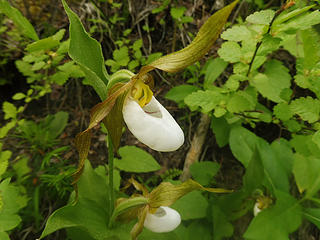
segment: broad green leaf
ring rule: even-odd
[[[285,22],[281,24],[274,25],[272,28],[272,33],[275,34],[281,32],[287,31],[294,32],[298,30],[304,30],[309,28],[312,26],[320,23],[320,14],[319,10],[315,10],[317,11],[309,12],[305,13],[293,18],[289,21]]]
[[[10,184],[10,180],[11,179],[7,178],[0,183],[0,196],[1,202],[0,200],[1,205],[0,214],[0,232],[2,232],[10,230],[16,227],[21,221],[21,217],[17,214],[21,208],[25,207],[27,203],[27,198],[20,193],[19,188],[14,186]]]
[[[183,84],[172,88],[166,93],[165,98],[176,102],[176,103],[180,103],[183,102],[186,97],[192,93],[198,90],[200,90],[199,87],[191,85],[185,85]]]
[[[277,156],[270,145],[264,140],[260,138],[259,137],[258,149],[264,168],[266,179],[265,185],[270,189],[268,190],[280,190],[284,192],[289,192],[290,185],[289,182],[289,177],[287,173],[286,168],[281,164],[279,163],[283,160],[282,159],[278,159]]]
[[[23,93],[19,92],[15,94],[14,95],[12,98],[14,100],[20,100],[26,97],[27,96]]]
[[[286,11],[282,13],[277,17],[273,23],[273,27],[274,26],[281,23],[285,22],[307,11],[315,6],[315,4],[312,5],[308,6],[307,6],[303,8],[299,8],[292,11],[286,12]]]
[[[225,40],[233,41],[237,42],[244,41],[251,38],[251,31],[244,25],[237,26],[237,25],[230,28],[228,29],[221,34],[221,38]]]
[[[320,178],[319,174],[320,168],[320,159],[316,157],[312,156],[307,157],[297,153],[296,152],[295,156],[293,168],[293,172],[295,177],[296,183],[299,189],[300,193],[307,191],[307,192],[306,196],[310,197],[317,192],[320,188]]]
[[[10,240],[9,235],[5,232],[0,232],[0,239],[3,240]]]
[[[218,11],[210,17],[200,29],[198,33],[192,43],[185,48],[177,52],[175,52],[160,58],[159,59],[144,67],[140,70],[140,74],[144,75],[143,74],[155,68],[168,72],[176,72],[181,70],[201,59],[209,50],[212,46],[218,37],[224,26],[231,12],[235,6],[239,2],[237,0]]]
[[[121,170],[128,172],[149,172],[156,171],[160,169],[160,166],[154,158],[148,153],[141,149],[134,146],[125,146],[120,148],[119,149],[119,154],[121,157],[121,159],[115,159],[114,162],[115,167],[119,168]]]
[[[124,46],[119,49],[114,50],[113,55],[114,60],[121,66],[127,66],[130,60],[128,51],[128,47]]]
[[[213,204],[212,208],[213,226],[213,240],[221,240],[226,238],[227,237],[231,237],[233,233],[233,226],[228,220],[226,216],[217,205]]]
[[[0,128],[0,139],[6,136],[10,130],[14,127],[15,127],[16,123],[16,121],[11,121],[7,123],[7,124]]]
[[[216,175],[220,168],[220,166],[218,163],[209,161],[204,161],[200,162],[197,162],[193,163],[190,167],[190,172],[195,181],[199,182],[202,185],[207,185],[211,182],[212,178]]]
[[[206,68],[205,78],[204,81],[203,85],[205,89],[207,89],[211,87],[216,79],[221,75],[228,65],[229,64],[220,58],[216,58],[212,60],[209,60],[209,62]]]
[[[262,42],[262,44],[257,53],[258,56],[265,56],[273,51],[277,50],[278,49],[281,42],[281,39],[279,38],[273,37],[269,34],[265,34],[263,37]]]
[[[238,126],[231,129],[230,133],[229,142],[231,150],[234,156],[246,167],[248,167],[249,163],[252,158],[256,144],[258,143],[258,137],[254,134],[248,130],[242,127]]]
[[[273,206],[261,212],[255,217],[254,217],[246,231],[243,236],[245,239],[256,240],[271,240],[269,239],[285,240],[290,239],[288,235],[296,230],[300,226],[301,222],[301,207],[296,199],[291,196],[287,193],[284,193],[280,191],[276,191],[276,204]]]
[[[309,96],[305,97],[303,97],[293,100],[290,104],[290,108],[292,112],[298,115],[302,118],[302,120],[306,121],[310,123],[316,122],[319,118],[320,110],[320,101]]]
[[[11,157],[12,153],[12,152],[8,150],[4,151],[1,151],[1,146],[0,148],[0,179],[1,181],[1,176],[6,170],[8,166],[10,157]]]
[[[200,90],[195,92],[194,92],[186,97],[184,100],[186,104],[190,107],[194,108],[195,107],[201,107],[203,111],[203,112],[207,113],[211,111],[212,110],[223,101],[225,97],[217,90],[208,90],[204,91]]]
[[[48,127],[48,132],[51,138],[56,138],[62,133],[66,126],[68,122],[69,113],[61,111],[59,112],[58,112],[54,115],[53,116],[52,120],[49,122]]]
[[[109,77],[106,71],[104,64],[104,60],[100,44],[94,39],[90,37],[84,28],[80,20],[76,14],[70,9],[64,0],[62,0],[64,7],[69,19],[70,23],[70,39],[69,54],[73,60],[81,66],[86,75],[88,80],[98,94],[101,100],[105,100],[107,96],[107,91],[106,86],[108,82]]]
[[[241,50],[241,48],[239,44],[235,42],[231,41],[228,41],[223,43],[218,51],[219,56],[224,60],[231,63],[239,62],[242,55]]]
[[[11,6],[7,0],[0,0],[0,12],[4,13],[8,18],[10,18],[19,29],[22,33],[24,35],[27,37],[28,37],[35,41],[39,39],[35,30],[29,21],[23,16],[19,10]]]
[[[17,110],[16,108],[12,103],[5,101],[2,106],[2,109],[5,115],[4,118],[5,120],[10,119],[10,118],[15,119],[17,114]]]
[[[320,48],[319,44],[316,43],[320,40],[320,35],[315,29],[311,28],[307,29],[300,32],[303,43],[304,55],[304,69],[312,70],[319,62],[320,58]]]
[[[208,203],[206,199],[201,193],[200,191],[194,191],[185,195],[175,202],[171,207],[177,210],[181,216],[181,219],[184,220],[197,219],[206,217],[207,213]]]
[[[219,147],[223,147],[229,143],[229,137],[231,126],[226,120],[224,117],[217,118],[213,117],[212,118],[211,125],[210,125],[212,130],[215,135],[215,138]]]
[[[320,228],[320,209],[318,208],[306,208],[303,213],[304,217],[311,222],[316,225],[319,230]]]
[[[42,39],[30,44],[26,47],[26,51],[30,52],[43,51],[49,50],[58,46],[59,46],[60,42],[59,41],[52,38],[53,37],[50,37]]]
[[[258,91],[265,97],[273,101],[278,103],[283,101],[280,95],[282,90],[285,89],[290,88],[291,77],[289,73],[287,68],[283,66],[281,62],[276,60],[272,60],[267,62],[265,66],[266,72],[257,74],[250,83],[257,88]]]
[[[171,8],[170,11],[171,16],[175,19],[178,20],[183,16],[185,11],[186,11],[186,8],[184,7],[173,7],[175,8]]]
[[[239,92],[235,92],[229,100],[227,104],[227,110],[232,113],[237,113],[247,111],[254,110],[256,103],[255,99],[244,91],[237,91]]]
[[[280,120],[285,121],[289,120],[293,115],[293,111],[292,113],[290,106],[286,103],[282,102],[274,106],[273,111],[275,116],[280,119]]]
[[[243,179],[243,187],[245,190],[249,195],[253,193],[256,189],[262,185],[265,176],[263,163],[260,154],[257,147],[254,150],[252,157],[250,160],[244,176]]]
[[[204,220],[199,220],[197,221],[193,221],[188,227],[188,238],[185,240],[190,240],[199,239],[200,235],[202,240],[211,240],[212,238],[212,234],[210,228],[211,226]]]
[[[282,165],[283,169],[285,170],[288,177],[291,175],[293,165],[294,157],[293,151],[288,141],[282,138],[281,138],[272,142],[271,146],[273,151],[276,156],[276,159],[278,159],[279,164]]]
[[[142,233],[140,234],[138,239],[141,240],[151,240],[149,239],[156,240],[183,240],[185,239],[181,239],[177,233],[173,232],[161,233],[161,234],[153,232],[145,228],[144,228]],[[111,238],[110,240],[112,240]]]
[[[291,140],[290,141],[291,146],[295,149],[296,152],[301,154],[305,156],[316,156],[314,157],[320,156],[320,147],[312,140],[313,136],[311,135],[293,135]]]
[[[84,172],[78,183],[78,195],[79,197],[77,203],[69,204],[57,210],[50,216],[42,233],[40,239],[42,239],[46,236],[60,229],[74,227],[80,228],[80,229],[88,234],[94,239],[100,240],[107,239],[114,237],[114,239],[129,239],[129,229],[124,223],[121,227],[121,230],[116,228],[112,229],[107,229],[109,214],[109,204],[108,187],[106,183],[106,176],[103,174],[99,174],[93,170],[88,161],[87,160],[84,170]],[[121,238],[121,233],[122,235],[125,238]]]
[[[18,183],[22,183],[24,179],[31,177],[29,176],[31,175],[26,175],[32,171],[32,170],[28,165],[29,158],[27,157],[22,157],[24,158],[20,159],[14,163],[13,162],[12,167],[15,173],[16,177]]]
[[[266,25],[270,24],[275,14],[275,11],[273,10],[267,9],[269,10],[264,10],[257,12],[255,12],[247,17],[246,20],[248,22],[254,24],[261,24]]]
[[[316,144],[317,144],[318,148],[320,148],[320,130],[318,130],[318,131],[314,133],[312,137],[312,141]]]

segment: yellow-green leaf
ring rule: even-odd
[[[168,72],[175,72],[179,71],[196,62],[202,58],[209,50],[211,48],[221,32],[231,12],[239,0],[237,0],[220,10],[210,17],[200,29],[198,33],[192,43],[185,48],[181,50],[162,57],[155,61],[144,67],[140,70],[139,74],[142,75],[156,68]]]
[[[168,182],[163,182],[149,194],[149,206],[151,207],[152,211],[156,209],[161,206],[169,206],[186,194],[194,190],[202,190],[211,192],[216,193],[225,193],[232,192],[232,191],[219,188],[206,188],[201,185],[193,180],[190,179],[178,185],[173,185],[172,183]]]

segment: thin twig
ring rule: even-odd
[[[280,14],[281,13],[293,4],[291,1],[290,1],[285,4],[278,10],[277,11],[269,24],[267,33],[265,34],[269,34],[271,30],[272,25],[275,20]],[[256,56],[259,49],[262,44],[262,40],[256,44],[256,48],[252,58],[250,62],[248,70],[246,76],[249,76],[250,72],[252,68],[252,66]]]

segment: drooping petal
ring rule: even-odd
[[[149,103],[142,108],[140,106],[135,100],[130,97],[128,97],[125,102],[123,108],[123,116],[124,120],[132,134],[140,141],[155,150],[164,152],[175,151],[183,144],[184,140],[184,134],[180,127],[174,119],[166,109],[153,97]]]
[[[181,218],[179,213],[175,210],[169,207],[166,207],[162,206],[157,209],[156,213],[152,214],[148,213],[144,222],[144,226],[151,231],[154,232],[160,233],[173,231],[181,222]]]

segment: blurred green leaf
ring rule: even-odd
[[[320,178],[319,174],[320,170],[320,159],[316,157],[312,156],[307,157],[297,153],[295,155],[293,169],[293,173],[295,177],[296,183],[300,192],[301,193],[305,191],[307,191],[307,192],[306,196],[312,197],[320,188]]]
[[[100,174],[93,170],[89,162],[87,160],[86,162],[83,173],[78,183],[78,201],[75,203],[67,205],[57,210],[50,216],[42,233],[40,239],[42,239],[46,236],[60,229],[74,227],[79,228],[89,234],[94,239],[100,240],[107,239],[113,236],[117,239],[116,236],[115,229],[107,229],[109,214],[109,203],[108,188],[105,174]],[[128,240],[129,237],[129,230],[122,232]],[[119,231],[120,235],[121,231]]]
[[[305,14],[300,14],[299,16],[292,18],[288,21],[281,24],[277,24],[272,26],[272,33],[284,32],[285,31],[290,32],[294,32],[298,30],[304,30],[309,28],[312,26],[320,23],[320,17],[319,10],[316,10],[316,11],[304,13]]]
[[[291,196],[287,193],[284,193],[280,191],[276,191],[276,196],[277,200],[275,205],[269,208],[264,210],[254,217],[246,231],[243,236],[245,239],[256,240],[268,240],[272,239],[283,240],[289,239],[289,234],[293,232],[298,228],[301,223],[301,207],[296,199]]]
[[[245,26],[243,25],[237,26],[239,25],[236,25],[231,28],[228,29],[221,34],[221,38],[225,40],[233,41],[237,42],[244,41],[252,37],[251,35],[251,31]]]
[[[320,110],[320,101],[309,96],[305,97],[301,97],[292,101],[290,104],[290,108],[292,112],[298,115],[302,118],[302,120],[306,121],[310,123],[316,122],[319,118]]]
[[[202,185],[207,185],[211,182],[212,178],[216,175],[220,168],[220,166],[218,163],[209,161],[204,161],[200,162],[197,162],[193,163],[190,167],[190,172],[195,181],[199,182]]]
[[[290,108],[288,104],[283,102],[281,102],[274,106],[273,111],[275,116],[280,119],[280,120],[285,121],[289,120],[293,115],[293,113]]]
[[[10,118],[15,119],[17,114],[17,110],[16,108],[12,103],[5,101],[2,106],[2,109],[5,115],[4,118],[5,120],[10,119]]]
[[[212,116],[211,127],[211,128],[214,134],[215,134],[215,138],[219,147],[223,147],[229,143],[229,137],[231,126],[226,120],[224,117],[217,118],[213,117]]]
[[[227,110],[232,113],[237,113],[247,111],[254,110],[256,103],[255,99],[244,91],[236,91],[229,100],[227,104]]]
[[[224,60],[231,63],[239,62],[241,58],[242,53],[241,52],[241,48],[239,44],[235,42],[231,41],[227,41],[222,44],[218,51],[219,56]]]
[[[248,193],[248,195],[252,194],[256,189],[262,185],[265,176],[264,172],[264,168],[260,154],[257,147],[256,147],[253,152],[252,158],[250,160],[244,176],[243,179],[243,187]]]
[[[25,207],[28,201],[26,197],[22,195],[19,191],[19,188],[14,186],[10,184],[10,179],[8,178],[0,182],[0,232],[4,232],[8,231],[16,227],[21,221],[21,217],[16,213],[18,213],[20,209]],[[3,233],[1,234],[4,235]]]
[[[68,122],[69,114],[66,112],[60,111],[53,115],[53,117],[49,124],[48,132],[53,139],[57,137],[62,133],[66,126]]]
[[[251,82],[251,84],[257,88],[261,95],[273,101],[278,103],[283,101],[280,95],[282,90],[285,89],[290,88],[290,84],[291,78],[290,74],[288,72],[289,70],[285,67],[283,65],[280,61],[274,60],[270,60],[265,65],[265,70],[264,74],[260,73],[255,76]]]
[[[198,90],[200,90],[199,87],[191,85],[180,85],[172,88],[166,93],[165,98],[176,102],[176,103],[180,103],[183,102],[186,97],[192,93]]]
[[[203,85],[204,88],[207,89],[211,87],[216,79],[222,74],[228,65],[229,64],[222,59],[220,58],[216,58],[212,60],[210,60],[206,63],[208,64],[206,70],[205,77]]]
[[[320,209],[318,208],[306,208],[303,213],[304,215],[304,217],[317,226],[318,229],[320,229]]]
[[[283,138],[279,138],[272,142],[271,146],[273,151],[277,158],[280,165],[281,164],[283,168],[284,169],[285,169],[287,176],[290,177],[291,175],[293,165],[294,157],[293,151],[291,147],[289,142]]]
[[[203,220],[199,220],[197,221],[193,221],[188,227],[188,238],[185,240],[192,240],[201,238],[201,240],[211,240],[212,238],[212,234],[210,229],[210,225],[205,221]]]
[[[39,39],[35,30],[29,21],[23,16],[19,10],[11,6],[7,0],[0,0],[0,12],[4,13],[6,16],[12,20],[22,33],[24,35],[30,38],[35,41]]]
[[[20,100],[26,97],[27,96],[23,93],[17,92],[19,93],[14,94],[12,98],[14,100]]]
[[[256,12],[255,12],[247,17],[246,20],[248,22],[254,24],[259,24],[266,25],[270,24],[270,23],[273,18],[275,14],[275,11],[270,9],[266,10],[264,10]]]
[[[160,166],[154,158],[148,153],[141,149],[134,146],[125,146],[120,148],[119,149],[119,154],[121,157],[121,159],[115,159],[114,162],[115,167],[119,168],[121,170],[128,172],[149,172],[156,171],[160,169]]]
[[[0,181],[1,179],[2,174],[4,174],[7,169],[9,162],[9,160],[12,154],[12,152],[8,150],[4,151],[1,150],[2,146],[2,144],[0,144]]]
[[[231,150],[234,156],[246,167],[248,167],[250,159],[252,159],[255,147],[258,142],[258,137],[254,134],[248,130],[242,127],[238,126],[233,128],[232,128],[230,132],[229,142]]]
[[[207,213],[208,203],[206,199],[201,193],[200,191],[194,191],[185,195],[175,202],[171,207],[177,210],[181,216],[181,219],[184,220],[197,219],[206,217]]]
[[[195,92],[194,92],[186,97],[184,100],[186,104],[190,107],[201,107],[203,110],[203,112],[207,113],[214,109],[216,106],[220,104],[222,100],[224,100],[225,97],[217,90],[208,90],[204,91],[200,90]]]
[[[278,159],[277,156],[270,145],[264,140],[261,138],[259,138],[258,149],[264,168],[264,172],[266,176],[266,179],[265,184],[269,189],[271,191],[280,190],[284,192],[289,192],[290,187],[289,180],[289,174],[287,174],[286,168],[281,164],[280,163],[282,159]]]
[[[221,240],[226,238],[227,237],[231,237],[233,233],[233,226],[228,220],[226,216],[217,205],[213,204],[212,208],[213,226],[213,240]]]

